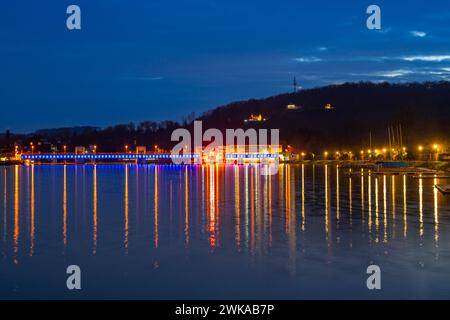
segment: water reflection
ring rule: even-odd
[[[305,231],[305,165],[303,164],[301,165],[302,175],[301,173],[302,180],[301,185],[302,183],[302,198],[301,202],[302,212],[302,219],[301,230],[304,231]]]
[[[241,236],[240,215],[240,186],[239,171],[239,167],[235,165],[234,172],[234,182],[235,210],[235,221],[236,219],[235,228],[235,234],[236,246],[238,250],[239,251],[240,251],[241,245]]]
[[[437,188],[434,188],[433,193],[433,197],[434,213],[435,233],[435,238],[434,236],[435,242],[436,249],[439,245],[439,221],[438,202],[438,192]],[[434,180],[434,185],[438,184],[438,180],[436,177]]]
[[[254,266],[263,263],[268,268],[273,264],[292,277],[299,276],[303,259],[309,255],[314,257],[314,263],[334,261],[333,257],[347,258],[348,250],[362,250],[368,254],[375,248],[384,248],[383,252],[394,252],[390,258],[402,263],[400,254],[387,249],[401,247],[413,256],[422,256],[428,249],[435,259],[445,259],[438,252],[447,249],[445,238],[448,233],[449,199],[441,194],[433,186],[442,182],[437,178],[380,175],[363,169],[354,171],[332,166],[280,165],[278,176],[263,176],[258,165],[157,166],[153,165],[98,165],[75,167],[68,165],[13,167],[3,167],[1,207],[3,211],[2,227],[3,233],[2,254],[15,264],[27,262],[21,255],[29,259],[41,256],[62,254],[53,247],[56,242],[64,247],[63,254],[69,257],[73,249],[99,259],[106,253],[112,256],[150,255],[159,252],[163,258],[169,249],[175,257],[180,257],[180,250],[194,250],[206,265],[211,257],[225,255],[225,260],[247,255]],[[120,254],[116,251],[115,241],[119,242]],[[131,242],[136,250],[129,251]],[[175,259],[166,265],[179,263]],[[160,264],[160,258],[151,257]]]
[[[368,181],[368,204],[368,226],[369,232],[371,235],[372,229],[372,178],[371,173],[369,170]],[[371,240],[371,237],[370,238]]]
[[[353,223],[352,219],[353,209],[353,181],[351,176],[349,176],[348,184],[349,184],[348,194],[349,200],[349,222],[351,226]],[[352,172],[352,170],[350,170],[350,175]]]
[[[376,236],[376,240],[374,241],[378,242],[379,222],[379,198],[378,181],[378,177],[375,177],[375,222]]]
[[[154,168],[154,247],[157,248],[159,247],[159,182],[158,178],[159,172],[157,165]]]
[[[397,176],[393,175],[391,177],[391,209],[392,213],[393,229],[392,236],[395,240],[396,234],[396,191],[395,193],[396,187],[396,177]]]
[[[339,227],[340,213],[340,197],[339,188],[340,180],[339,171],[339,167],[336,167],[336,211],[337,227]]]
[[[423,180],[421,177],[419,180],[419,214],[420,232],[420,237],[422,238],[424,230],[423,227]]]
[[[128,241],[129,235],[129,184],[128,180],[129,180],[128,166],[126,164],[125,168],[125,172],[124,193],[124,242],[125,254],[128,254],[128,245],[129,239]]]
[[[325,221],[325,226],[326,240],[329,241],[330,223],[329,218],[330,220],[329,207],[329,172],[328,165],[324,165],[324,174],[325,180],[324,184],[325,192],[325,201],[324,199],[325,207],[325,215],[324,213]]]
[[[66,247],[67,244],[67,167],[68,166],[64,165],[63,180],[63,242]],[[94,191],[94,197],[96,197],[96,191]],[[96,218],[93,219],[96,220]],[[96,215],[95,213],[94,216]]]
[[[7,207],[8,203],[7,199],[8,189],[7,170],[5,166],[4,171],[4,192],[3,203],[4,201],[3,208],[3,241],[6,242],[7,230]]]
[[[407,210],[406,189],[406,176],[407,175],[403,176],[403,214],[404,232],[404,238],[407,238],[407,227],[408,229],[407,220]]]
[[[14,171],[14,234],[13,238],[14,240],[14,252],[13,259],[15,264],[18,264],[17,255],[18,257],[19,247],[20,224],[19,218],[20,204],[20,197],[19,192],[20,188],[19,183],[19,166],[15,166]]]
[[[97,222],[98,224],[97,218],[98,220],[97,213],[98,204],[97,201],[97,167],[98,166],[94,165],[93,172],[93,251],[92,251],[94,256],[95,255],[97,251],[97,228],[98,230]]]
[[[35,238],[35,179],[34,181],[35,173],[35,167],[33,164],[31,167],[31,174],[30,205],[30,212],[31,216],[30,229],[30,256],[33,256],[35,243],[34,244]]]
[[[189,198],[188,194],[189,186],[188,167],[186,167],[184,171],[184,193],[185,213],[185,220],[184,222],[185,226],[184,230],[185,240],[186,247],[189,243]]]
[[[248,247],[249,235],[249,231],[248,227],[249,223],[249,187],[248,189],[249,181],[249,166],[245,164],[244,169],[245,177],[244,181],[245,191],[245,217],[244,221],[245,229],[245,247],[248,251],[249,245]]]
[[[386,175],[383,175],[383,241],[386,242],[388,241],[387,230],[387,187],[386,183],[387,178]]]

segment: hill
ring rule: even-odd
[[[388,126],[401,127],[404,146],[412,146],[437,142],[450,144],[450,82],[434,82],[397,84],[362,83],[348,83],[298,91],[257,100],[240,101],[216,108],[197,118],[202,121],[204,130],[211,128],[225,129],[250,128],[280,128],[281,143],[291,145],[299,149],[320,152],[326,148],[330,150],[349,148],[368,148],[370,135],[374,146],[388,146]],[[93,127],[83,127],[41,130],[32,134],[10,137],[16,140],[21,138],[23,146],[36,139],[45,139],[57,145],[73,146],[95,144],[99,146],[99,151],[122,151],[125,145],[147,145],[151,151],[155,145],[169,150],[173,144],[170,140],[171,133],[178,127],[192,128],[193,118],[191,114],[182,124],[172,121],[155,122],[145,121],[138,124],[131,123],[118,125],[101,129]],[[265,121],[246,121],[253,115],[257,120],[260,115]],[[0,145],[5,143],[5,139],[0,137]]]
[[[215,127],[220,129],[242,127],[255,127],[280,128],[281,139],[286,143],[310,150],[337,147],[365,147],[369,145],[369,136],[371,132],[373,145],[386,145],[388,141],[388,126],[401,126],[405,143],[411,145],[450,138],[450,82],[438,82],[436,83],[418,83],[400,84],[348,83],[300,91],[295,93],[279,95],[260,100],[241,101],[214,109],[201,117],[206,127]],[[244,122],[251,114],[260,115],[268,120],[261,122]],[[288,109],[287,105],[295,105],[298,109]],[[324,108],[329,103],[329,109]]]

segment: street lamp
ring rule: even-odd
[[[438,144],[434,144],[433,147],[434,152],[435,150],[435,160],[437,161],[439,158],[439,146]]]
[[[125,152],[128,153],[128,150],[129,146],[127,145],[125,145]]]
[[[422,145],[420,145],[418,146],[419,156],[420,160],[422,157],[422,153],[423,149],[424,149]]]

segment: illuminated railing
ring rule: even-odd
[[[226,157],[226,159],[255,159],[272,158],[276,158],[279,156],[276,154],[228,154],[224,157]]]
[[[166,154],[133,154],[128,154],[25,154],[20,156],[21,160],[35,160],[39,161],[64,160],[150,160],[173,159],[199,159],[199,154],[180,154],[176,155]],[[226,154],[225,159],[274,159],[278,158],[278,154]]]
[[[36,155],[30,154],[32,155],[22,155],[21,158],[23,160],[148,160],[171,159],[173,158],[178,159],[191,159],[198,158],[198,155],[194,154],[179,155],[163,154],[42,154]]]

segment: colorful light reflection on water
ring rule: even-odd
[[[0,298],[202,298],[290,298],[449,298],[450,272],[450,199],[441,194],[433,187],[440,179],[414,179],[408,176],[378,175],[362,170],[349,174],[337,166],[280,165],[278,176],[263,176],[258,165],[217,165],[197,166],[151,165],[37,165],[0,168],[2,210],[0,252]],[[65,288],[66,266],[77,263],[83,271],[83,289],[77,293]],[[366,269],[369,264],[379,264],[383,272],[381,292],[371,292],[365,287]]]

